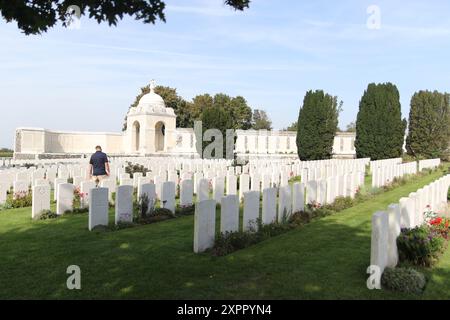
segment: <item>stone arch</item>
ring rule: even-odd
[[[160,152],[165,151],[165,126],[164,122],[160,121],[156,123],[155,128],[155,148],[156,152]]]
[[[132,129],[132,140],[133,152],[139,152],[140,148],[140,143],[141,137],[140,139],[141,128],[140,123],[137,121],[136,120],[133,124]]]

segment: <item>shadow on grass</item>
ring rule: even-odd
[[[23,224],[9,229],[4,226],[0,229],[1,238],[0,249],[0,299],[20,298],[47,299],[79,299],[84,298],[103,299],[364,299],[409,298],[387,292],[371,291],[366,288],[366,271],[370,258],[370,221],[365,218],[354,217],[350,227],[334,216],[325,218],[222,258],[213,257],[207,254],[196,255],[192,252],[193,240],[193,217],[185,217],[151,225],[111,232],[87,232],[87,215],[65,217],[52,221],[31,222],[23,213]],[[71,291],[66,288],[66,270],[69,265],[77,265],[81,267],[82,291]]]

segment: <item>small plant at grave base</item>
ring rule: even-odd
[[[155,217],[163,217],[161,216],[170,217],[175,217],[175,215],[169,209],[163,208],[156,208],[155,210],[154,208],[153,215]]]
[[[67,211],[63,214],[68,215],[78,215],[85,214],[89,212],[89,208],[85,207],[87,208],[73,208],[73,210],[71,211]]]
[[[397,239],[397,244],[400,262],[412,263],[413,265],[429,267],[435,264],[445,248],[445,239],[434,229],[427,225],[423,225],[410,229],[402,229],[400,234]]]
[[[108,226],[108,231],[117,231],[130,228],[135,227],[135,225],[134,223],[126,222],[118,222],[117,224],[113,223]]]
[[[381,281],[382,287],[388,290],[405,293],[414,294],[421,294],[424,289],[426,284],[426,280],[425,276],[421,273],[411,268],[386,268],[382,276]]]
[[[140,221],[138,220],[144,219],[149,215],[153,214],[154,206],[153,201],[150,200],[147,194],[144,194],[139,197],[137,204],[137,210],[135,211],[137,214],[134,218],[134,219]]]
[[[8,197],[5,205],[8,207],[16,209],[17,208],[23,208],[32,206],[32,196],[31,192],[21,191],[22,192],[17,192],[13,194],[14,195]]]
[[[183,216],[194,215],[195,213],[195,205],[184,205],[179,207],[178,207],[176,211],[176,215],[179,216]]]
[[[332,211],[339,212],[349,208],[353,206],[354,204],[354,200],[350,197],[337,197],[333,203],[325,206],[325,208]]]
[[[0,207],[0,212],[3,211],[4,211],[8,210],[13,209],[13,208],[10,203],[3,203],[5,204],[1,204]]]
[[[220,234],[217,238],[211,253],[214,256],[224,256],[236,251],[246,248],[272,237],[277,236],[293,229],[295,226],[288,224],[283,224],[275,222],[270,224],[262,224],[261,218],[251,223],[248,231],[228,232]]]
[[[437,213],[431,210],[431,206],[429,205],[427,205],[426,208],[426,210],[423,215],[424,219],[424,222],[429,225],[430,225],[430,222],[438,217]]]
[[[446,218],[438,217],[429,221],[430,228],[431,228],[443,238],[446,240],[450,239],[449,238],[449,234],[450,228],[449,230],[450,224],[450,220]]]
[[[322,208],[322,204],[316,201],[314,201],[308,204],[307,205],[307,209],[312,210],[316,210]]]
[[[289,183],[292,183],[301,182],[301,176],[294,176],[289,179]]]
[[[81,203],[88,197],[88,193],[85,193],[81,192],[80,188],[78,187],[74,189],[73,206],[74,208],[78,208],[81,207]]]
[[[214,248],[212,250],[212,256],[224,256],[241,249],[248,247],[257,243],[258,241],[258,237],[256,234],[248,232],[243,232],[232,232],[220,233],[215,242]]]
[[[49,210],[45,211],[44,211],[38,215],[37,220],[44,220],[55,219],[59,216],[56,213]]]

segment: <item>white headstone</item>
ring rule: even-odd
[[[235,232],[239,230],[239,199],[237,195],[229,195],[222,198],[221,205],[221,227],[220,229],[222,233],[231,232]]]
[[[57,215],[61,215],[68,211],[73,211],[73,205],[74,189],[74,185],[66,183],[60,183],[62,184],[58,184],[57,199]]]
[[[251,176],[251,190],[254,191],[260,191],[261,189],[260,184],[261,186],[261,179],[259,174],[255,173],[254,172]]]
[[[224,195],[225,182],[223,177],[215,177],[213,180],[213,199],[217,202],[215,203],[220,203],[222,198]]]
[[[163,183],[162,188],[162,195],[161,197],[162,207],[169,210],[173,213],[175,213],[176,201],[175,203],[176,186],[174,182],[172,181],[168,181]]]
[[[91,232],[96,226],[107,226],[109,222],[109,208],[108,193],[108,189],[104,188],[96,188],[91,190],[91,194],[89,198],[89,223],[88,227]]]
[[[138,202],[139,202],[141,197],[143,196],[147,196],[149,203],[149,211],[154,207],[157,197],[156,192],[156,188],[155,184],[151,183],[149,184],[145,184],[141,186],[141,193],[142,194],[138,195]]]
[[[396,240],[400,233],[400,226],[401,220],[400,205],[394,204],[388,207],[389,226],[388,245],[388,261],[387,266],[394,268],[398,263],[398,255],[397,244]]]
[[[34,219],[36,218],[44,211],[50,210],[50,186],[36,186],[32,188],[32,218]]]
[[[67,183],[67,179],[59,178],[58,178],[54,180],[54,201],[57,201],[58,191],[58,185],[63,183]]]
[[[198,181],[197,192],[197,201],[204,201],[209,199],[209,180],[207,179],[201,179]]]
[[[388,262],[388,245],[389,223],[389,218],[387,212],[376,212],[372,217],[372,224],[371,247],[371,255],[370,264],[379,268],[380,272],[379,277],[377,282],[380,283],[382,273],[386,267]]]
[[[133,191],[134,191],[132,186],[118,186],[116,190],[115,213],[115,223],[116,225],[121,222],[129,223],[133,223]]]
[[[306,183],[306,190],[307,204],[311,204],[315,202],[317,202],[317,190],[318,188],[317,183],[315,180],[311,180]]]
[[[226,194],[229,195],[236,195],[237,193],[237,179],[235,175],[227,175],[226,180]]]
[[[257,223],[260,216],[260,191],[251,191],[244,193],[243,227],[245,232],[253,228],[253,231],[257,231]]]
[[[180,190],[180,203],[181,207],[189,206],[193,205],[193,181],[191,180],[183,180],[181,181]]]
[[[287,186],[281,186],[279,190],[279,197],[278,218],[278,222],[282,223],[281,222],[285,219],[289,220],[292,214],[292,193],[291,188],[288,184]]]
[[[207,201],[198,202],[196,206],[194,222],[194,252],[199,253],[203,252],[208,249],[212,248],[214,245],[215,239],[216,205],[215,200],[205,200]]]
[[[245,192],[249,191],[249,185],[250,179],[249,175],[245,174],[243,174],[239,176],[239,197],[242,202],[244,195]]]
[[[268,189],[263,190],[263,196],[262,217],[262,223],[265,224],[270,224],[276,221],[276,211],[277,205],[276,207],[277,189],[275,188],[270,188]]]
[[[293,196],[292,194],[293,201],[293,205],[292,209],[294,213],[298,213],[304,211],[305,205],[305,184],[303,183],[294,183],[293,186]]]

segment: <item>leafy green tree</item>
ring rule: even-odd
[[[304,98],[303,105],[299,112],[297,134],[297,148],[299,157],[302,161],[307,160],[315,160],[330,159],[332,155],[334,139],[337,130],[339,114],[343,103],[338,104],[337,97],[325,93],[321,89],[316,91],[308,91]]]
[[[250,127],[254,130],[272,130],[272,123],[267,114],[264,110],[255,109],[253,112],[252,126]]]
[[[360,101],[356,124],[356,138],[355,145],[358,158],[364,158],[369,157],[373,160],[385,159],[399,157],[403,154],[403,149],[404,137],[406,126],[406,120],[402,118],[399,92],[396,86],[391,83],[379,84],[371,83],[368,87]]]
[[[245,98],[241,96],[238,96],[231,99],[229,103],[229,109],[231,113],[231,118],[235,121],[232,128],[237,130],[238,129],[247,130],[251,128],[252,124],[252,110],[250,106],[249,107]]]
[[[92,19],[94,19],[99,23],[106,22],[110,25],[116,26],[118,21],[125,16],[130,16],[147,24],[155,24],[156,20],[166,21],[164,12],[165,6],[165,1],[157,0],[48,0],[0,0],[0,11],[3,18],[8,22],[16,21],[19,29],[27,35],[34,34],[39,34],[46,32],[60,22],[66,28],[70,23],[72,14],[71,9],[74,5],[80,9],[79,16],[87,16]],[[236,10],[244,10],[249,7],[250,0],[225,0],[224,3]]]
[[[226,134],[228,129],[232,128],[234,120],[232,118],[229,112],[227,112],[224,108],[220,107],[207,107],[202,113],[201,117],[203,132],[204,132],[210,129],[217,129],[220,133],[222,141],[221,147],[223,147],[222,152],[221,158],[224,158],[226,155]],[[202,155],[204,155],[203,151],[204,151],[206,147],[216,140],[208,141],[202,139],[202,152],[198,152]],[[214,151],[208,156],[219,157]]]
[[[352,122],[348,124],[346,128],[346,132],[356,132],[356,123],[354,122]]]
[[[419,158],[446,158],[446,152],[449,146],[450,138],[450,95],[446,93],[441,93],[437,91],[419,91],[412,96],[410,109],[408,135],[406,141],[406,148],[409,155]]]
[[[296,121],[294,122],[283,131],[292,131],[297,132],[298,125],[298,121]]]
[[[222,93],[218,93],[213,97],[208,94],[201,95],[194,97],[192,104],[192,115],[195,120],[200,119],[202,112],[206,109],[211,107],[218,108],[227,113],[233,120],[232,126],[227,129],[249,129],[251,126],[252,109],[248,105],[246,99],[240,96],[232,97]]]

